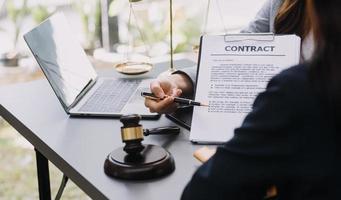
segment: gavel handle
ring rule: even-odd
[[[180,128],[176,126],[166,126],[168,127],[163,127],[151,129],[145,129],[144,132],[144,136],[153,135],[175,135],[180,133]]]

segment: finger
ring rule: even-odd
[[[160,98],[164,98],[165,94],[161,86],[159,81],[153,81],[150,85],[151,92],[155,95]]]
[[[173,112],[178,108],[178,104],[174,102],[174,98],[172,97],[167,97],[167,103],[166,100],[163,104],[159,105],[158,112],[161,113],[168,114]]]
[[[150,107],[154,106],[151,104],[153,104],[153,100],[147,99],[146,97],[145,101],[145,105],[148,109],[149,107],[149,109],[151,113],[155,113],[156,111],[152,108]]]
[[[172,97],[168,97],[161,101],[156,102],[158,101],[148,100],[146,98],[145,103],[146,107],[148,107],[149,108],[151,112],[165,113],[171,106],[174,102],[173,103],[174,99]]]
[[[160,111],[159,108],[159,102],[161,101],[157,101],[150,99],[145,99],[145,105],[148,109],[149,107],[150,112],[155,113],[155,112],[159,112]]]
[[[172,92],[171,96],[173,97],[177,97],[181,96],[182,92],[182,90],[177,88],[173,88],[175,89],[172,89]]]

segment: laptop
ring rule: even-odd
[[[144,105],[144,98],[140,95],[142,91],[149,91],[149,87],[150,79],[122,79],[98,76],[83,50],[71,30],[63,13],[57,13],[52,16],[32,30],[25,34],[24,38],[35,58],[53,89],[64,109],[70,116],[107,117],[119,117],[125,114],[139,114],[144,118],[158,118],[159,114],[151,113]]]

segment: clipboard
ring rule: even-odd
[[[240,34],[225,34],[224,37],[225,42],[229,43],[249,40],[258,41],[267,41],[271,42],[275,40],[275,34],[273,33],[252,33],[254,34],[246,33],[242,33]],[[191,125],[193,114],[193,107],[185,107],[183,108],[179,108],[178,110],[171,114],[166,114],[166,117],[175,123],[187,129],[187,130],[191,130]],[[198,59],[198,63],[200,63],[201,51],[201,45],[200,46]],[[198,65],[197,70],[197,74],[196,81],[198,81],[199,67]],[[201,36],[201,39],[200,44],[201,44],[202,38],[205,36]],[[258,36],[262,36],[261,40]],[[241,39],[240,36],[241,36],[245,37]],[[195,97],[195,93],[194,91],[194,95]],[[195,90],[196,92],[196,87]]]
[[[275,34],[273,33],[241,33],[237,34],[225,34],[224,37],[225,42],[229,43],[232,42],[250,41],[264,41],[273,42],[275,39]]]
[[[275,75],[287,67],[293,66],[299,63],[300,57],[300,47],[301,41],[299,37],[295,35],[276,35],[272,33],[259,33],[255,34],[243,33],[241,34],[209,35],[201,36],[200,43],[197,72],[195,94],[195,100],[207,102],[216,101],[216,97],[209,97],[208,92],[210,89],[209,84],[215,84],[211,80],[211,75],[210,66],[222,67],[230,65],[232,70],[232,65],[243,65],[244,63],[255,64],[261,67],[275,62],[274,70],[271,69],[271,76]],[[220,144],[229,140],[233,137],[235,128],[239,127],[246,115],[250,111],[242,110],[238,106],[238,102],[244,102],[252,108],[253,97],[243,99],[243,92],[240,96],[235,96],[237,99],[234,104],[229,96],[223,97],[226,102],[221,112],[211,111],[210,112],[201,110],[201,108],[194,108],[191,129],[190,139],[192,143],[209,144]],[[227,44],[235,45],[258,46],[265,46],[269,44],[276,46],[275,52],[255,52],[251,50],[243,52],[226,53],[224,46]],[[253,91],[247,92],[257,94],[264,88],[263,84],[258,86],[256,82],[251,81],[246,83],[252,84],[252,88],[257,88]],[[238,79],[235,81],[229,78],[229,81],[222,83],[220,82],[216,84],[224,84],[227,83],[234,84],[243,83],[243,79]],[[230,63],[226,65],[218,60],[225,60]],[[245,59],[250,59],[250,63],[241,61],[240,60]],[[254,63],[253,62],[258,56],[262,58]],[[257,73],[252,80],[258,80]],[[266,80],[259,81],[266,84]],[[266,74],[262,77],[271,77]],[[230,96],[231,90],[229,90],[228,94]],[[237,109],[233,110],[235,104]],[[232,88],[230,87],[222,86],[225,88]],[[250,102],[245,99],[250,99]],[[225,105],[232,105],[231,107]],[[264,73],[268,73],[266,70]]]

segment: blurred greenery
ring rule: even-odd
[[[50,14],[46,6],[41,5],[37,5],[39,6],[34,7],[31,12],[32,16],[34,20],[37,24],[40,23],[46,19],[51,13]]]
[[[27,0],[7,0],[7,4],[6,5],[9,18],[12,22],[15,28],[15,32],[14,41],[13,39],[14,46],[16,46],[20,32],[22,24],[25,18],[30,12],[30,11],[27,5]]]
[[[83,26],[83,30],[85,34],[86,43],[83,45],[85,49],[92,49],[96,48],[100,46],[101,32],[101,7],[100,0],[74,0],[73,3],[75,5],[76,9],[80,15],[82,22]]]
[[[182,42],[178,43],[174,51],[176,53],[184,52],[192,50],[193,46],[199,44],[199,39],[201,34],[201,30],[200,29],[201,25],[199,21],[196,19],[188,19],[186,20],[176,20],[180,23],[178,32],[181,34],[184,39]]]
[[[24,17],[28,14],[29,14],[29,10],[27,4],[27,0],[7,0],[7,9],[8,15],[13,22],[18,23],[18,22],[23,20]]]
[[[168,45],[169,41],[169,20],[168,1],[145,0],[133,5],[133,10],[135,5],[158,3],[161,9],[155,10],[151,10],[149,6],[144,6],[147,9],[144,13],[140,8],[136,13],[137,17],[137,23],[133,18],[130,29],[130,33],[134,39],[134,47],[144,45],[144,41],[150,46],[162,42]],[[201,17],[202,13],[198,11],[197,16],[191,16],[186,12],[186,8],[180,7],[175,9],[173,21],[174,32],[176,36],[174,39],[175,44],[175,48],[174,52],[177,53],[191,51],[193,46],[199,43],[201,22]],[[120,20],[125,20],[126,26],[128,26],[128,20],[120,16],[129,14],[129,1],[125,0],[113,0],[110,5],[109,10],[109,16],[119,16]],[[158,16],[158,20],[157,21],[149,16],[154,14]],[[139,26],[144,37],[142,38],[137,27]],[[162,6],[162,4],[167,4],[167,6]]]
[[[128,1],[126,0],[112,0],[112,2],[110,4],[109,8],[109,12],[108,12],[110,17],[118,16],[122,11],[122,9],[126,9],[127,4],[128,6]]]
[[[15,49],[16,47],[22,26],[28,16],[32,16],[34,20],[37,24],[41,22],[46,19],[49,15],[50,14],[46,6],[42,4],[34,5],[36,6],[30,7],[28,4],[28,0],[7,0],[6,3],[6,7],[8,15],[8,17],[12,23],[14,27],[15,31],[14,30],[13,45]]]

